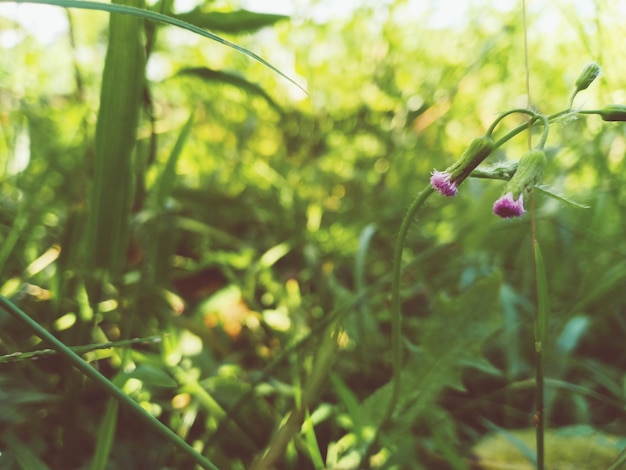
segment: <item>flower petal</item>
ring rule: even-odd
[[[450,174],[445,172],[434,170],[430,180],[432,187],[436,190],[442,195],[448,197],[452,197],[457,195],[458,191],[457,185],[450,180]]]
[[[513,197],[511,192],[508,193],[499,198],[494,204],[493,209],[494,214],[502,218],[507,218],[520,217],[524,212],[523,201],[523,197],[520,193],[519,199],[515,200]]]

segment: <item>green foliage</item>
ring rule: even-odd
[[[547,462],[563,463],[571,457],[560,451],[575,447],[581,468],[593,468],[596,449],[585,451],[582,440],[603,439],[601,468],[618,465],[624,432],[624,288],[625,141],[623,122],[606,122],[585,110],[621,111],[626,86],[619,35],[623,16],[611,1],[590,20],[580,13],[547,8],[528,17],[533,111],[550,117],[543,187],[534,192],[536,230],[543,267],[538,278],[528,214],[519,220],[500,221],[491,210],[528,147],[526,116],[510,115],[494,129],[495,151],[468,177],[454,201],[431,196],[401,230],[402,218],[434,168],[448,168],[503,110],[519,107],[525,78],[520,14],[473,1],[455,27],[437,24],[437,1],[416,8],[409,2],[380,2],[328,20],[306,16],[292,21],[281,15],[250,13],[229,2],[200,2],[181,14],[166,0],[142,10],[123,5],[62,0],[46,2],[69,8],[74,45],[63,35],[44,47],[16,22],[1,21],[2,33],[19,32],[23,37],[0,54],[0,291],[32,319],[28,327],[0,309],[0,468],[190,468],[207,460],[219,468],[471,468],[478,454],[503,465],[519,463],[509,442],[527,440],[523,449],[532,454],[535,375],[534,296],[538,280],[542,298],[550,296],[550,315],[542,315]],[[571,97],[578,73],[589,60],[598,60],[604,71],[589,88]],[[397,400],[387,421],[380,427],[394,392],[393,367],[399,365]],[[54,336],[65,354],[53,353],[35,325]],[[402,230],[405,239],[394,274],[394,243]],[[308,97],[272,71],[307,84]],[[124,34],[108,36],[108,15],[90,8],[111,13],[111,29],[124,25]],[[96,283],[95,265],[112,271]],[[569,105],[582,113],[549,115]],[[542,27],[548,19],[557,36]],[[392,283],[400,289],[392,304]]]

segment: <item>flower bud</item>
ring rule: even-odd
[[[522,156],[519,162],[518,167],[516,172],[508,183],[505,192],[512,192],[516,199],[520,194],[529,193],[530,191],[540,179],[543,173],[547,159],[543,150],[535,148]]]
[[[575,83],[575,87],[577,92],[587,89],[600,73],[601,69],[597,63],[593,62],[594,63],[587,64],[578,78]]]
[[[611,105],[607,105],[601,109],[599,113],[603,120],[609,122],[626,121],[626,105],[613,104]]]
[[[524,198],[529,196],[530,192],[540,179],[543,173],[546,163],[546,159],[545,152],[538,148],[529,151],[521,157],[517,170],[507,184],[503,196],[497,200],[494,204],[493,210],[495,214],[503,218],[509,218],[517,216],[521,216],[524,212],[523,203]]]
[[[494,149],[494,142],[492,138],[488,136],[483,136],[475,139],[465,151],[458,161],[443,172],[435,170],[430,180],[432,187],[445,196],[451,197],[456,195],[458,191],[458,187],[482,161],[486,159]]]

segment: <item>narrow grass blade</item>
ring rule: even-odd
[[[75,367],[85,375],[91,379],[108,394],[132,412],[142,421],[155,431],[159,433],[169,442],[176,446],[182,452],[190,456],[197,464],[206,469],[217,470],[217,467],[199,453],[179,436],[149,413],[117,387],[99,372],[91,366],[73,351],[6,298],[0,295],[0,307],[42,339],[48,343]]]
[[[104,11],[111,13],[116,13],[138,17],[148,20],[171,25],[187,30],[217,42],[233,49],[257,61],[287,80],[305,93],[307,93],[305,89],[295,81],[255,53],[247,49],[206,30],[171,16],[139,8],[121,5],[102,3],[79,0],[15,0],[15,3],[28,3],[52,5],[67,8],[73,8]],[[0,2],[8,2],[8,0],[0,0]]]
[[[15,458],[21,467],[21,468],[31,470],[51,470],[34,452],[30,447],[19,439],[16,435],[9,431],[0,434],[0,442],[15,455]]]
[[[303,428],[306,445],[311,461],[315,468],[325,468],[324,460],[323,459],[315,432],[314,424],[311,418],[310,410],[306,410],[305,419],[303,424]]]
[[[113,399],[109,399],[104,415],[104,418],[100,425],[97,438],[95,453],[90,470],[105,470],[108,462],[111,449],[115,438],[115,434],[117,423],[117,419],[119,403]]]
[[[163,208],[167,198],[171,195],[176,179],[176,166],[180,155],[193,125],[194,119],[193,111],[184,126],[160,175],[156,183],[155,189],[157,202],[159,208]]]
[[[169,442],[173,444],[182,452],[188,455],[201,467],[211,470],[217,470],[216,466],[200,454],[177,434],[145,410],[136,402],[117,387],[103,375],[91,366],[67,346],[10,301],[4,297],[0,295],[0,308],[6,310],[10,315],[32,331],[36,335],[48,343],[81,372],[91,379],[108,394],[134,413],[136,417],[142,421],[155,431],[159,433]]]

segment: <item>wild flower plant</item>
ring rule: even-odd
[[[402,222],[394,250],[394,260],[392,284],[392,329],[393,373],[391,398],[383,420],[383,426],[391,420],[400,395],[402,348],[400,292],[401,258],[409,227],[418,211],[434,191],[446,197],[453,197],[458,194],[461,183],[470,176],[507,181],[501,197],[494,202],[493,209],[494,214],[505,219],[524,216],[524,205],[531,197],[534,188],[539,186],[547,162],[544,147],[548,137],[551,123],[560,122],[583,115],[597,114],[606,122],[626,121],[626,105],[610,104],[599,110],[580,110],[573,107],[573,100],[579,92],[588,88],[601,72],[600,65],[593,63],[586,66],[576,81],[567,108],[551,115],[544,115],[532,109],[513,109],[502,114],[492,123],[485,135],[474,140],[459,159],[444,171],[434,170],[430,178],[430,184],[416,196]],[[534,241],[537,293],[537,312],[535,316],[535,346],[537,358],[536,377],[537,412],[536,411],[538,461],[543,461],[543,368],[542,349],[547,327],[548,307],[547,285],[539,245]],[[537,126],[543,126],[543,133],[537,146],[527,152],[514,164],[499,165],[483,170],[476,169],[497,149],[522,132],[530,132]],[[528,122],[511,130],[501,138],[494,142],[492,135],[496,127],[505,117],[519,112],[529,116]],[[561,201],[580,206],[540,186],[541,191]]]

